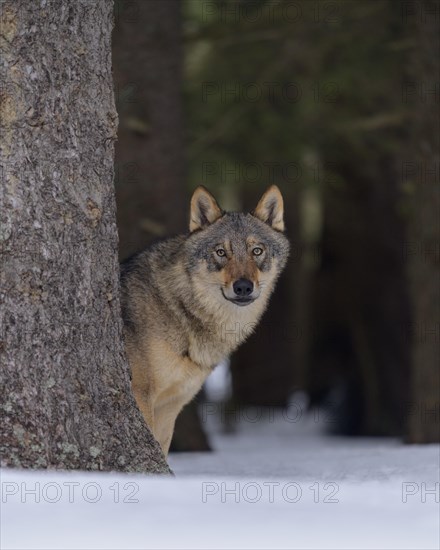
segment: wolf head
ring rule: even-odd
[[[204,187],[198,187],[193,194],[191,202],[190,227],[191,234],[186,243],[187,251],[187,271],[190,275],[198,298],[210,309],[226,309],[231,314],[240,308],[263,309],[277,279],[286,263],[289,249],[288,239],[284,236],[283,200],[279,189],[273,184],[263,195],[254,211],[250,213],[224,212],[215,199]]]

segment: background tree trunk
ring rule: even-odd
[[[327,393],[326,401],[332,411],[330,429],[349,435],[400,435],[404,434],[403,405],[409,397],[410,340],[405,336],[410,320],[408,296],[405,283],[405,263],[402,256],[402,244],[405,239],[404,225],[398,211],[400,197],[398,173],[393,169],[394,159],[384,154],[369,163],[353,163],[349,160],[339,163],[336,151],[333,157],[334,169],[342,181],[340,185],[327,185],[323,193],[324,219],[321,267],[315,278],[314,297],[311,334],[309,386],[314,400],[319,400]],[[350,160],[357,157],[349,154],[351,142],[335,142]]]
[[[412,336],[412,383],[410,399],[406,411],[408,419],[408,443],[431,443],[440,441],[440,374],[438,364],[440,353],[440,242],[440,163],[439,84],[440,26],[438,20],[438,4],[432,1],[423,1],[417,6],[421,14],[429,14],[414,18],[415,25],[414,34],[416,47],[408,79],[405,84],[408,95],[404,96],[412,113],[412,124],[411,147],[402,162],[402,178],[407,187],[412,204],[410,228],[403,252],[409,268],[412,304],[412,323],[409,331]]]
[[[188,230],[189,200],[185,187],[183,150],[184,152],[182,113],[182,67],[183,61],[181,4],[179,0],[150,0],[146,2],[133,2],[117,1],[116,6],[116,22],[113,44],[115,87],[120,124],[116,149],[116,179],[117,217],[120,240],[119,256],[122,261],[143,248],[159,237]],[[209,450],[209,445],[199,420],[196,403],[192,402],[184,408],[177,420],[172,450]]]
[[[112,3],[106,0],[82,1],[59,0],[55,2],[2,2],[2,66],[4,87],[2,97],[2,161],[4,181],[2,185],[2,270],[3,331],[1,347],[3,379],[2,442],[2,465],[18,467],[116,470],[159,473],[170,471],[159,448],[144,422],[131,394],[128,368],[123,349],[118,292],[117,238],[113,183],[113,143],[116,137],[117,118],[112,87],[111,58]]]
[[[405,431],[404,408],[409,399],[411,342],[406,333],[411,320],[410,303],[406,277],[406,262],[402,255],[402,247],[406,238],[406,219],[402,208],[405,196],[400,173],[401,144],[408,141],[407,131],[408,115],[407,106],[395,98],[404,77],[411,37],[410,30],[394,2],[356,2],[346,5],[353,8],[352,19],[338,38],[337,50],[351,52],[341,67],[348,79],[335,80],[341,83],[341,98],[337,111],[326,110],[314,130],[319,147],[319,154],[332,173],[322,186],[323,230],[321,245],[321,264],[314,278],[308,377],[308,389],[317,403],[325,394],[333,413],[331,429],[350,435],[402,436]]]
[[[117,1],[116,6],[116,23],[113,35],[113,53],[116,97],[119,120],[118,142],[116,146],[116,179],[117,217],[120,241],[120,256],[121,260],[144,248],[155,238],[188,230],[188,202],[185,190],[182,123],[182,67],[183,59],[180,0],[150,0],[146,2],[133,2]]]

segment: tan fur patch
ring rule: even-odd
[[[224,283],[227,285],[231,285],[237,280],[241,278],[247,279],[255,284],[258,284],[258,273],[259,271],[255,263],[251,258],[247,257],[244,261],[239,262],[236,258],[232,258],[225,267],[223,271],[224,273]]]

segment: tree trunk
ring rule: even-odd
[[[3,379],[2,442],[2,465],[29,468],[54,468],[143,472],[170,472],[158,445],[145,424],[131,394],[128,368],[123,348],[120,314],[114,190],[113,185],[113,143],[116,137],[117,119],[112,88],[111,57],[112,3],[105,0],[79,1],[59,0],[55,2],[2,2],[2,101],[2,161],[4,181],[2,185],[2,267],[3,335],[1,345]]]
[[[439,87],[438,81],[439,69],[440,39],[438,17],[433,16],[439,5],[432,1],[423,1],[418,4],[418,9],[427,16],[414,18],[416,22],[415,33],[417,48],[414,52],[413,61],[406,88],[408,105],[412,110],[413,116],[411,147],[402,163],[403,182],[408,186],[413,208],[409,235],[402,252],[408,264],[412,298],[413,316],[410,332],[413,344],[412,357],[412,391],[406,411],[408,420],[408,443],[431,443],[440,441],[440,374],[438,364],[440,353],[440,270],[439,247],[440,223],[440,196],[439,173],[440,168]]]
[[[181,4],[179,0],[150,0],[146,2],[116,2],[116,22],[113,45],[115,88],[120,124],[116,154],[116,184],[117,218],[120,240],[119,256],[122,261],[145,247],[158,237],[186,231],[188,222],[189,198],[186,193],[184,176],[182,104],[182,67],[183,61]],[[199,421],[196,403],[190,403],[180,414],[175,427],[176,440],[170,450],[205,450],[209,448],[206,437]]]
[[[148,2],[116,2],[116,24],[113,39],[113,52],[117,106],[120,123],[116,148],[116,179],[117,217],[120,240],[120,256],[121,260],[146,247],[152,240],[170,233],[186,231],[188,220],[188,202],[185,190],[182,121],[182,67],[183,57],[180,0],[148,0]]]
[[[328,389],[328,404],[332,411],[331,429],[349,435],[402,435],[404,431],[403,405],[409,398],[410,343],[405,333],[410,321],[409,304],[405,278],[405,265],[401,251],[405,237],[404,225],[397,209],[400,199],[398,174],[393,170],[394,160],[385,154],[372,160],[370,170],[365,169],[366,162],[360,162],[350,148],[352,144],[348,141],[340,145],[340,150],[347,152],[347,159],[334,164],[335,171],[344,183],[339,187],[328,184],[324,191],[324,223],[321,266],[316,278],[311,332],[313,336],[310,349],[311,368],[309,386],[314,400],[319,400]]]
[[[411,344],[406,332],[411,319],[410,302],[402,247],[406,237],[406,221],[402,206],[405,198],[398,163],[403,145],[408,142],[407,130],[408,116],[407,107],[396,96],[396,89],[400,91],[408,60],[409,28],[394,2],[347,2],[347,15],[343,31],[327,42],[330,46],[320,67],[320,79],[336,82],[342,88],[336,109],[325,103],[313,129],[320,157],[329,168],[329,177],[322,182],[323,220],[320,266],[314,278],[314,303],[311,309],[308,389],[316,403],[327,393],[327,405],[332,408],[332,430],[351,435],[402,436],[405,431],[404,408],[409,399]],[[351,52],[343,64],[327,63],[338,51]]]

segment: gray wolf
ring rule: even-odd
[[[177,416],[183,407],[195,396],[214,367],[233,352],[249,335],[263,314],[276,282],[287,261],[289,244],[284,234],[283,207],[282,195],[275,185],[267,189],[252,213],[224,212],[209,191],[202,187],[196,189],[191,199],[189,233],[158,242],[121,265],[121,299],[125,344],[132,375],[132,387],[137,404],[153,434],[167,456]]]

